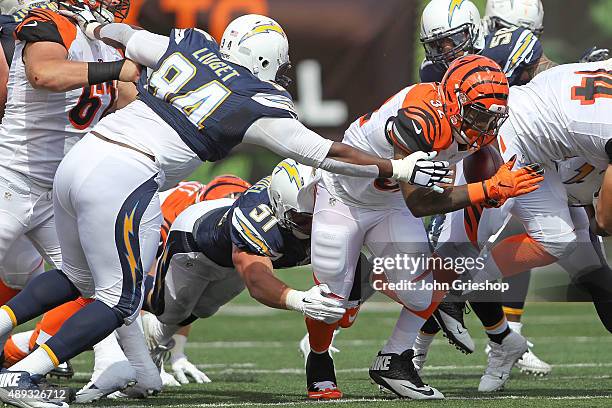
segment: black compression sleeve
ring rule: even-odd
[[[95,85],[103,83],[114,80],[118,80],[120,75],[121,70],[126,60],[119,60],[121,61],[109,62],[88,62],[88,83],[91,85]]]

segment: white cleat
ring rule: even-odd
[[[509,378],[511,370],[516,362],[528,349],[527,342],[524,337],[513,331],[511,331],[503,340],[501,345],[491,341],[489,341],[490,352],[488,354],[488,365],[483,376],[481,378],[478,391],[483,392],[492,392],[502,390]]]
[[[474,353],[475,347],[474,342],[470,335],[468,330],[465,326],[464,319],[465,302],[442,302],[434,312],[433,316],[450,344],[454,345],[457,349],[466,354]]]
[[[533,344],[529,341],[527,342],[529,349],[521,357],[516,364],[517,368],[519,368],[522,373],[537,376],[545,376],[549,374],[552,370],[551,365],[541,360],[538,356],[534,354],[532,350]]]
[[[299,343],[299,350],[305,361],[305,367],[310,351],[311,351],[309,341],[309,336],[308,331],[304,336]],[[339,333],[341,329],[337,329],[333,331],[332,341],[329,348],[330,355],[341,351],[332,345],[336,337]]]
[[[96,379],[91,381],[76,393],[76,403],[91,403],[117,391],[121,391],[135,384],[136,382],[136,371],[127,360],[122,360],[113,363],[106,368]]]

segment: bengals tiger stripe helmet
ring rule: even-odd
[[[497,63],[487,57],[476,55],[468,55],[457,59],[451,63],[439,86],[443,104],[444,111],[450,122],[455,140],[460,144],[478,148],[488,144],[496,138],[501,126],[508,116],[508,106],[509,86],[506,76]]]
[[[223,175],[214,178],[203,188],[199,191],[196,202],[198,202],[223,198],[237,198],[249,188],[251,187],[251,184],[237,176],[231,175]]]

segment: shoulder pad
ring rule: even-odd
[[[272,235],[269,229],[265,235],[260,225],[256,224],[252,217],[246,215],[240,207],[236,206],[233,211],[232,218],[231,238],[234,245],[241,249],[263,256],[275,259],[281,256],[266,239],[266,235]],[[250,208],[245,210],[255,210]]]
[[[49,10],[39,9],[35,9],[30,11],[24,20],[19,24],[15,30],[15,35],[18,40],[29,42],[55,42],[61,44],[68,50],[77,36],[77,28],[72,22],[65,17],[59,14]]]
[[[297,118],[297,114],[295,108],[292,98],[285,92],[280,93],[258,93],[252,96],[252,99],[256,102],[267,107],[285,110],[291,113],[295,117]]]

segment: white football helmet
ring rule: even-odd
[[[484,21],[490,33],[502,28],[507,27],[523,27],[528,29],[537,35],[541,34],[544,28],[543,24],[544,12],[541,0],[488,0],[486,6]]]
[[[41,0],[0,0],[0,13],[4,15],[10,15],[14,14],[20,10],[25,9],[32,9],[40,7],[49,3],[49,1]]]
[[[455,59],[468,54],[479,53],[484,47],[484,32],[478,9],[470,0],[431,0],[424,9],[421,21],[420,39],[425,49],[427,60],[447,65]]]
[[[314,199],[315,187],[318,177],[315,169],[311,167],[298,163],[292,159],[285,159],[276,166],[272,173],[271,180],[268,192],[275,216],[279,220],[279,224],[292,230],[295,235],[299,238],[306,238],[310,235],[310,231],[312,219],[312,214],[314,210]]]
[[[249,14],[237,18],[228,25],[221,39],[220,52],[223,58],[246,68],[261,80],[268,81],[273,81],[285,87],[291,82],[284,74],[291,68],[288,52],[289,48],[287,36],[280,25],[269,17],[253,14]]]

